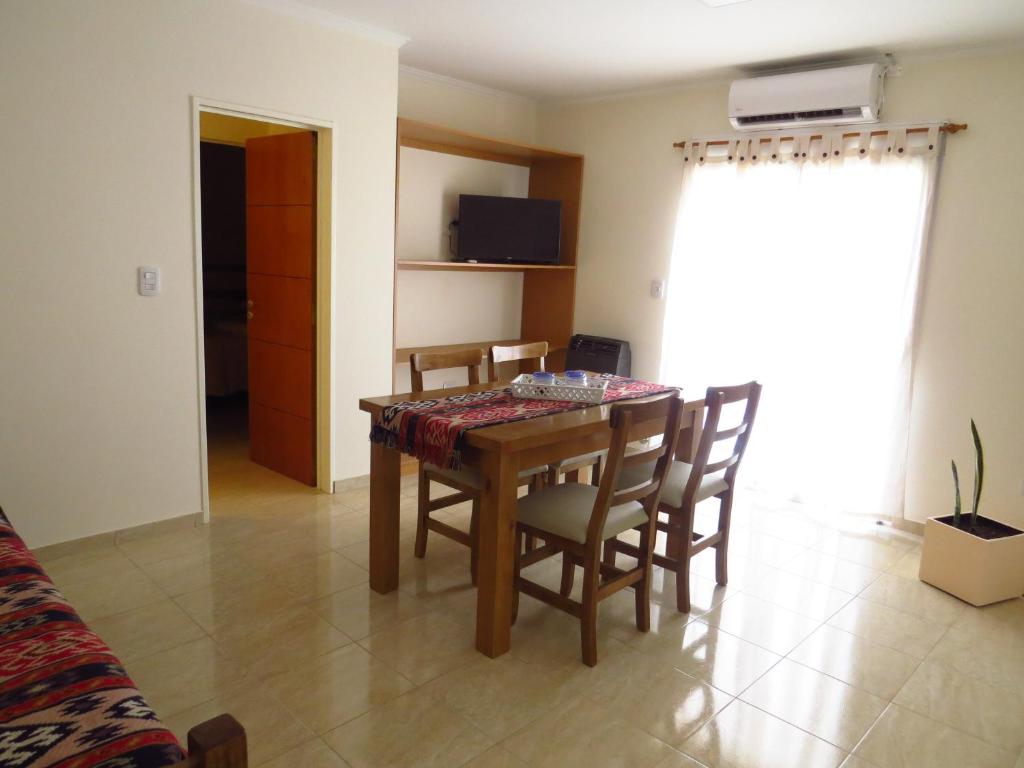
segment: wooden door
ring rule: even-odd
[[[251,460],[306,484],[315,485],[315,237],[315,134],[302,132],[246,140],[246,218],[250,456]]]

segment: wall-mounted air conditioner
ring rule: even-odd
[[[759,130],[786,127],[874,122],[879,120],[883,103],[883,83],[886,68],[882,64],[866,64],[759,77],[733,81],[729,96],[729,119],[734,128],[744,130]]]

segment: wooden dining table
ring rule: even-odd
[[[612,403],[468,430],[465,435],[462,465],[479,470],[485,479],[480,508],[476,633],[476,649],[494,658],[508,652],[510,645],[514,547],[519,471],[609,447],[611,435],[609,420]],[[388,593],[399,587],[399,556],[400,452],[396,449],[371,442],[370,557],[370,587],[378,593]],[[375,424],[384,408],[397,403],[447,397],[460,394],[502,388],[508,382],[488,382],[477,385],[361,399],[359,404]],[[659,434],[664,427],[655,420],[636,424],[630,437],[631,441]]]

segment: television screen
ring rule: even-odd
[[[457,260],[499,263],[537,263],[558,264],[559,255],[561,201],[550,200],[472,195],[460,195],[458,233]]]

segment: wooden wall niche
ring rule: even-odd
[[[516,340],[483,339],[463,344],[443,344],[444,340],[438,340],[438,347],[395,348],[395,363],[407,363],[411,353],[436,349],[483,348],[499,343],[546,341],[550,344],[549,370],[564,368],[565,353],[572,334],[584,156],[526,144],[501,140],[440,126],[399,118],[398,123],[396,152],[406,147],[528,167],[529,171],[528,198],[558,200],[562,203],[560,261],[558,265],[473,264],[448,261],[428,261],[396,260],[396,270],[431,270],[489,272],[519,271],[524,274],[522,306],[521,338]],[[396,238],[400,212],[396,204]],[[396,272],[396,307],[399,300]]]

